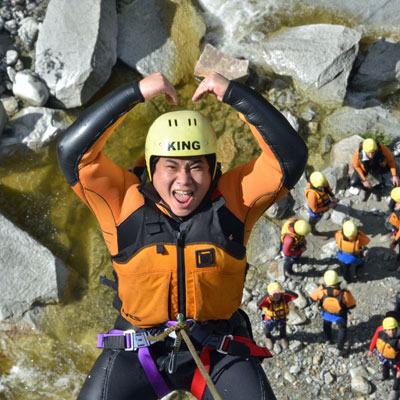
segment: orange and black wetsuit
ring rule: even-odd
[[[133,329],[156,329],[169,320],[175,320],[178,313],[210,327],[209,321],[223,321],[224,329],[231,334],[233,327],[227,328],[227,321],[237,318],[237,310],[240,306],[246,266],[245,247],[253,225],[266,209],[285,195],[300,178],[307,160],[307,147],[284,117],[259,94],[248,87],[231,81],[223,100],[239,111],[241,119],[249,125],[262,150],[259,157],[216,178],[213,182],[207,196],[195,212],[181,221],[161,201],[152,184],[142,180],[144,165],[142,159],[132,173],[118,166],[101,151],[105,142],[129,111],[144,100],[135,81],[120,87],[84,111],[78,119],[65,133],[58,145],[59,162],[67,181],[82,200],[88,205],[98,220],[113,261],[113,265],[118,277],[118,294],[121,302],[119,324]],[[85,385],[80,400],[92,395],[93,380]],[[168,377],[171,386],[180,387],[188,384],[173,379]],[[132,386],[129,393],[136,393],[136,382],[126,382]],[[152,353],[156,345],[151,345]],[[193,372],[193,367],[185,370]]]

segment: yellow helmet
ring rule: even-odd
[[[400,187],[396,187],[392,189],[391,194],[391,198],[396,202],[400,202]]]
[[[303,220],[300,219],[295,222],[293,227],[296,234],[304,236],[311,232],[311,226],[307,221]]]
[[[339,278],[337,272],[334,270],[329,270],[324,273],[324,281],[327,286],[332,286],[337,284],[338,282],[339,284]]]
[[[326,177],[321,173],[321,172],[315,171],[310,175],[310,181],[313,187],[314,186],[316,188],[325,186],[327,183]]]
[[[343,234],[348,238],[354,238],[357,236],[358,230],[357,226],[351,221],[345,221],[342,228],[343,232]]]
[[[397,329],[398,327],[398,323],[396,319],[392,317],[385,317],[382,324],[384,330],[393,329]]]
[[[284,293],[284,291],[280,283],[278,282],[273,282],[268,285],[267,290],[268,294],[271,295],[275,293]]]
[[[377,144],[375,140],[371,138],[368,138],[364,140],[362,144],[362,149],[367,153],[371,153],[376,151],[377,149]]]
[[[199,112],[190,110],[181,110],[166,113],[157,118],[150,127],[146,138],[145,149],[145,157],[147,169],[150,180],[152,180],[151,159],[153,156],[174,157],[187,157],[191,156],[216,154],[217,150],[217,141],[215,132],[209,120]],[[213,179],[216,171],[216,162],[211,173]]]

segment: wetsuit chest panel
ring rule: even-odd
[[[180,223],[170,218],[151,205],[145,204],[128,217],[124,222],[117,227],[118,245],[119,251],[117,255],[113,256],[113,260],[122,263],[127,261],[137,252],[141,249],[153,245],[176,244],[178,231],[182,233],[186,245],[200,243],[209,243],[219,247],[235,258],[239,259],[243,259],[245,255],[245,247],[243,246],[244,230],[244,224],[234,216],[226,207],[213,207],[212,205],[191,217],[190,219]]]

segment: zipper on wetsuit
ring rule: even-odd
[[[178,291],[178,313],[182,314],[184,319],[186,315],[186,293],[185,274],[184,251],[184,238],[182,232],[177,232],[176,238],[177,240],[177,269]]]

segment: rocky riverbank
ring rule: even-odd
[[[310,147],[309,169],[323,169],[341,202],[320,225],[331,235],[349,215],[371,239],[362,278],[348,285],[358,304],[350,316],[348,352],[343,358],[322,341],[322,323],[317,308],[305,300],[328,268],[336,268],[334,241],[310,237],[306,256],[308,261],[298,269],[305,276],[302,282],[284,281],[279,253],[279,231],[285,217],[293,215],[305,217],[304,196],[305,178],[300,181],[287,197],[269,210],[254,229],[248,248],[249,271],[242,304],[252,320],[256,341],[264,342],[259,314],[255,305],[270,280],[281,280],[286,288],[296,291],[301,295],[291,313],[290,348],[284,351],[276,344],[273,358],[263,364],[279,400],[320,397],[324,399],[353,398],[385,398],[391,383],[379,383],[368,380],[379,368],[377,359],[366,359],[367,344],[399,287],[399,274],[384,226],[388,200],[359,202],[356,191],[348,191],[352,154],[366,133],[387,142],[397,157],[400,152],[400,7],[397,1],[378,0],[361,4],[358,0],[275,0],[245,2],[238,0],[162,1],[158,0],[4,0],[0,4],[0,187],[0,270],[4,278],[0,283],[0,360],[0,396],[11,400],[40,399],[51,396],[66,400],[75,399],[86,373],[96,356],[95,334],[109,328],[115,315],[104,304],[104,299],[112,300],[112,294],[97,284],[99,275],[111,275],[109,258],[95,220],[67,186],[58,168],[54,142],[86,106],[120,84],[160,70],[177,86],[182,109],[197,107],[213,121],[218,137],[218,156],[225,171],[250,159],[259,152],[253,138],[230,109],[210,99],[195,106],[189,101],[195,87],[194,74],[201,77],[216,66],[221,73],[247,82],[258,90],[287,117]],[[118,132],[120,142],[110,140],[107,152],[115,160],[128,168],[141,153],[147,128],[151,121],[168,107],[161,99],[141,106]],[[54,367],[50,374],[48,362]]]

